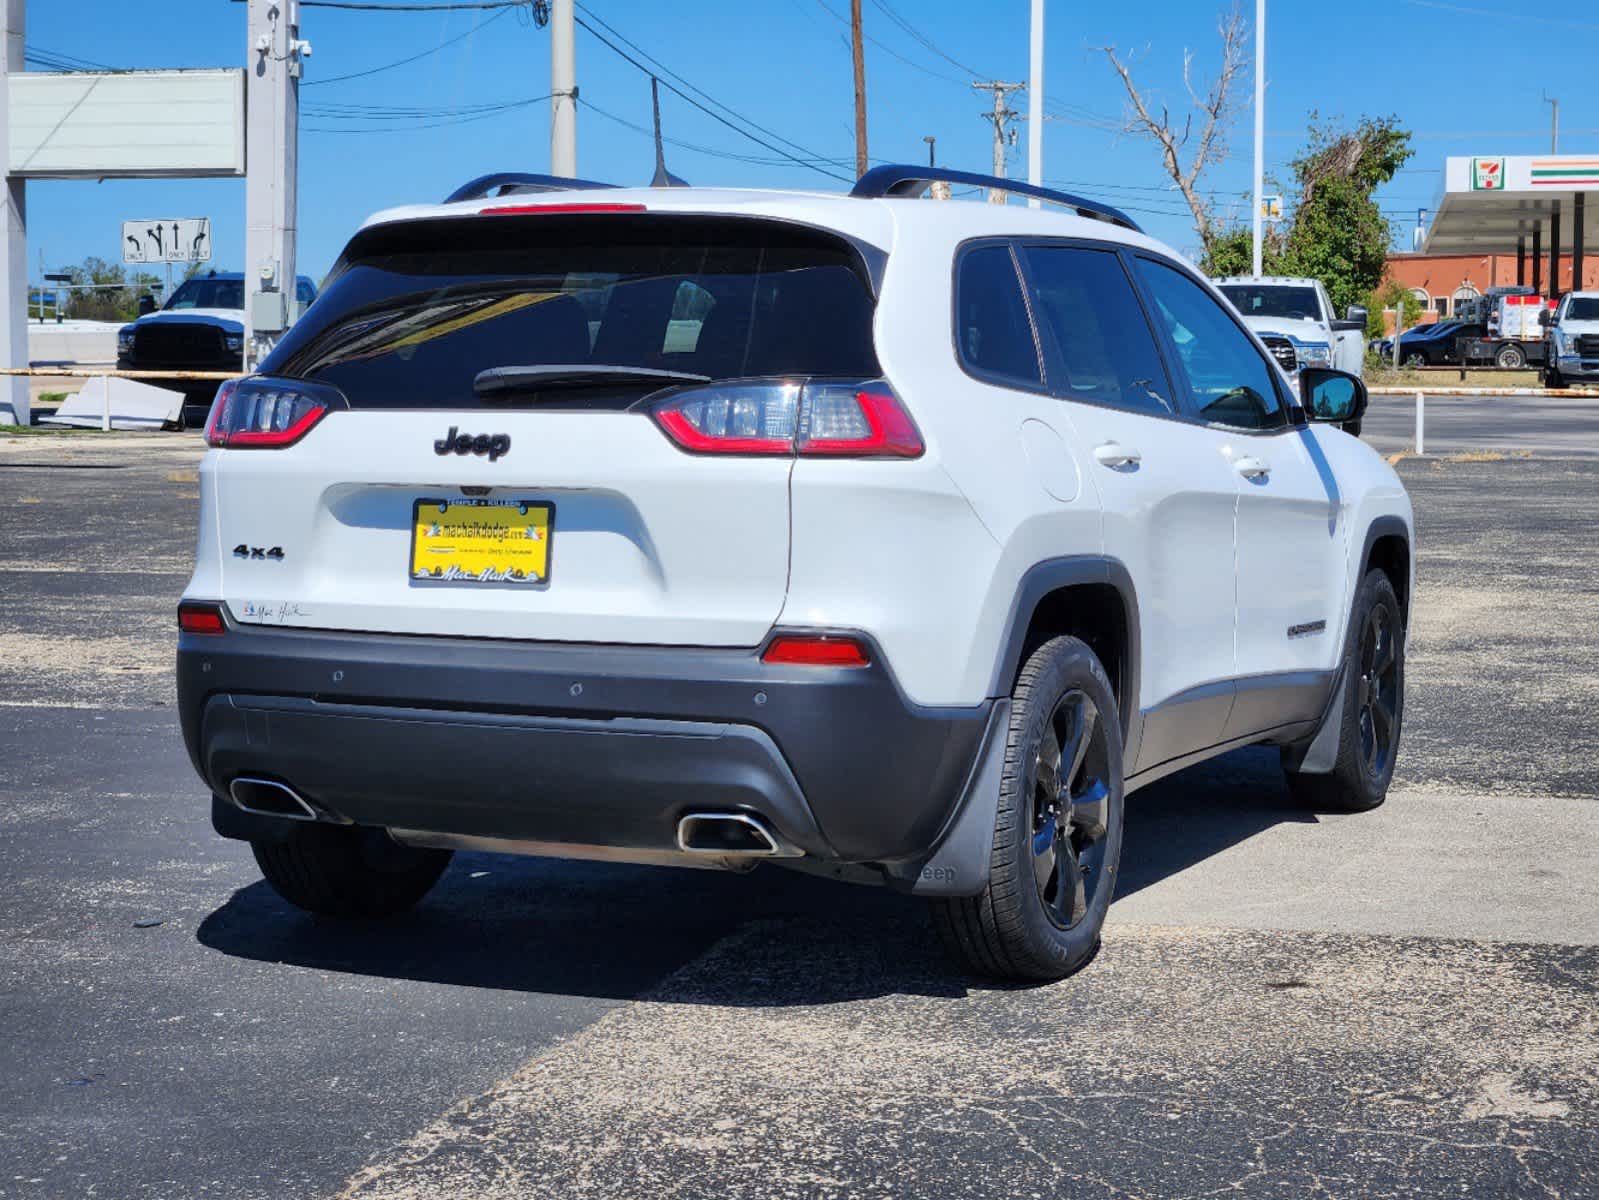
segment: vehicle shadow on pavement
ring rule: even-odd
[[[993,984],[966,977],[942,955],[924,901],[879,889],[845,885],[766,866],[746,875],[462,854],[417,910],[386,923],[321,920],[294,909],[262,881],[243,887],[204,920],[195,935],[204,946],[231,956],[333,972],[521,992],[747,1007],[828,1004],[899,994],[954,998]],[[1145,789],[1130,799],[1119,896],[1150,886],[1283,821],[1315,819],[1289,805],[1272,750],[1230,755]],[[713,993],[697,986],[690,997],[666,985],[669,978],[730,934],[741,940],[836,944],[839,952],[820,960],[810,955],[774,973],[771,954],[751,954],[749,972],[739,971],[740,956],[724,954]]]
[[[1116,895],[1123,898],[1187,869],[1276,826],[1288,823],[1317,823],[1315,814],[1292,800],[1283,781],[1276,748],[1254,747],[1234,752],[1160,780],[1128,797],[1121,868]]]

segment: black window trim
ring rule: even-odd
[[[1232,425],[1206,419],[1200,412],[1185,372],[1181,389],[1187,421],[1213,429],[1253,437],[1274,437],[1293,432],[1303,427],[1304,422],[1296,417],[1294,410],[1301,407],[1282,380],[1278,366],[1261,348],[1256,337],[1224,298],[1216,307],[1244,336],[1246,343],[1262,360],[1284,415],[1284,423],[1276,427],[1263,429]],[[1187,277],[1215,301],[1214,290],[1200,274],[1176,259],[1141,247],[1121,246],[1124,259],[1141,259],[1170,268]],[[1168,367],[1177,350],[1162,322],[1152,321],[1158,341],[1166,348]],[[1153,300],[1134,264],[1128,262],[1129,272],[1141,297],[1145,299],[1146,313],[1152,310]]]
[[[1173,407],[1166,413],[1099,401],[1069,394],[1049,385],[1048,365],[1052,353],[1057,360],[1064,361],[1060,348],[1047,324],[1035,322],[1036,335],[1043,351],[1045,383],[1051,397],[1064,402],[1164,420],[1174,420],[1187,424],[1202,424],[1189,409],[1186,388],[1177,386],[1166,341],[1160,334],[1143,290],[1129,267],[1119,243],[1084,238],[1044,237],[1030,235],[1011,239],[1015,256],[1022,274],[1024,297],[1032,314],[1032,277],[1024,254],[1016,254],[1016,248],[1074,249],[1105,253],[1114,256],[1126,277],[1153,343],[1164,374]]]
[[[963,373],[977,382],[1025,394],[1051,396],[1045,359],[1038,325],[1028,292],[1028,286],[1014,243],[1016,239],[1005,235],[987,235],[963,241],[956,246],[951,273],[950,336],[955,358]],[[1037,384],[998,372],[990,371],[969,362],[961,342],[960,296],[962,267],[966,256],[975,250],[996,247],[1003,247],[1010,257],[1018,290],[1028,322],[1040,379]]]

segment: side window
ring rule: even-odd
[[[1035,313],[1053,337],[1047,348],[1050,389],[1065,398],[1160,415],[1173,415],[1177,408],[1156,344],[1130,280],[1116,252],[1060,246],[1029,246],[1025,251]]]
[[[1208,292],[1178,269],[1140,257],[1136,267],[1154,302],[1157,318],[1163,325],[1174,347],[1199,415],[1211,422],[1245,429],[1270,429],[1287,425],[1287,416],[1276,391],[1271,368],[1252,342]]]
[[[1008,247],[1000,244],[979,246],[964,253],[958,260],[955,313],[957,351],[962,365],[975,375],[996,378],[1000,383],[1009,380],[1035,388],[1043,386],[1040,361],[1018,276]]]

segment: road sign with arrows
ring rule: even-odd
[[[127,220],[122,223],[122,258],[125,263],[181,263],[210,261],[212,253],[209,217],[150,220]]]

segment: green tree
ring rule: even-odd
[[[1296,273],[1321,279],[1337,311],[1364,301],[1383,281],[1390,242],[1390,228],[1373,198],[1377,188],[1390,181],[1412,154],[1409,132],[1399,128],[1395,118],[1363,118],[1353,131],[1343,131],[1330,124],[1319,124],[1312,113],[1310,141],[1304,154],[1292,164],[1299,190],[1284,256]]]
[[[67,269],[74,285],[67,307],[67,316],[79,319],[115,321],[133,319],[137,314],[137,296],[157,282],[159,277],[147,272],[136,272],[130,276],[123,264],[111,262],[97,256],[89,256],[81,264]]]
[[[1215,235],[1200,262],[1201,270],[1208,276],[1215,278],[1237,275],[1249,275],[1252,271],[1252,230],[1245,226],[1235,226]],[[1284,274],[1284,237],[1272,227],[1263,230],[1262,267],[1264,274]]]
[[[1389,227],[1374,199],[1376,189],[1390,180],[1412,155],[1409,132],[1399,128],[1395,118],[1363,118],[1352,131],[1333,123],[1322,123],[1311,113],[1309,139],[1303,153],[1291,164],[1295,180],[1291,220],[1283,234],[1269,234],[1263,249],[1263,268],[1269,273],[1314,277],[1322,281],[1337,312],[1367,301],[1382,283],[1390,240]],[[1248,226],[1238,226],[1214,236],[1202,265],[1212,275],[1248,273],[1251,263],[1251,235]]]
[[[1391,280],[1369,295],[1364,302],[1368,310],[1366,334],[1369,340],[1377,340],[1389,334],[1384,315],[1385,310],[1391,310],[1398,304],[1403,306],[1404,327],[1408,329],[1416,325],[1425,311],[1422,303],[1411,290],[1396,281]]]

